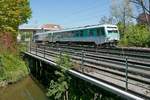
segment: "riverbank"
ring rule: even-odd
[[[7,84],[11,84],[16,82],[27,76],[29,73],[28,69],[25,63],[21,58],[19,54],[19,51],[15,52],[12,52],[7,50],[1,49],[0,52],[0,87],[6,86]]]
[[[40,83],[37,82],[39,81],[37,81],[30,76],[27,76],[27,77],[16,83],[9,85],[5,87],[1,87],[0,90],[1,90],[0,93],[0,100],[48,100],[48,99],[45,94],[45,90],[41,87]]]

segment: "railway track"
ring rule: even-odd
[[[76,51],[80,52],[83,51],[92,53],[98,55],[96,54],[101,55],[107,56],[105,55],[114,56],[117,58],[128,57],[130,59],[132,59],[140,61],[145,61],[147,63],[149,62],[150,56],[150,49],[146,48],[142,49],[144,48],[124,48],[126,47],[122,48],[101,48],[87,47],[75,46],[71,46],[71,47],[66,45],[64,46],[65,45],[54,46],[46,45],[47,47],[56,48],[67,49]],[[42,47],[41,44],[40,46]]]
[[[54,61],[55,61],[58,56],[62,53],[67,53],[71,57],[73,62],[79,67],[74,68],[74,70],[77,70],[91,76],[91,77],[98,78],[102,81],[104,81],[110,84],[114,85],[123,89],[125,89],[127,88],[128,91],[136,94],[141,95],[147,98],[150,98],[150,66],[149,59],[146,58],[146,59],[142,57],[148,56],[149,50],[146,51],[148,52],[140,51],[134,51],[135,53],[131,53],[132,51],[125,51],[128,56],[127,62],[128,66],[128,74],[127,78],[129,79],[126,79],[126,72],[125,74],[126,68],[126,62],[124,57],[127,57],[125,56],[120,56],[122,55],[121,53],[119,54],[120,51],[115,51],[106,50],[109,51],[105,55],[106,49],[101,50],[97,50],[95,53],[93,48],[91,49],[84,49],[84,53],[83,51],[83,47],[82,49],[78,48],[66,47],[51,47],[39,46],[38,48],[32,47],[31,49],[32,53],[37,53],[38,55],[45,56],[47,59],[51,57]],[[142,56],[139,56],[138,53],[135,59],[134,56],[137,52],[142,52],[146,53]],[[128,85],[128,89],[126,86],[126,82]]]
[[[62,51],[67,52],[71,54],[71,53],[84,51],[86,56],[90,56],[94,58],[111,59],[109,60],[114,59],[116,61],[125,62],[126,57],[128,59],[128,63],[141,65],[139,67],[147,65],[145,66],[149,67],[150,65],[150,57],[149,59],[150,55],[150,51],[145,54],[141,54],[141,52],[137,53],[136,51],[137,54],[131,52],[131,50],[129,54],[127,51],[123,51],[125,52],[123,54],[121,50],[121,52],[117,50],[116,52],[115,50],[115,54],[113,50],[111,53],[111,50],[104,50],[106,49],[97,51],[93,50],[87,50],[89,49],[83,50],[84,49],[74,48],[76,49],[71,48],[67,47],[69,48],[60,48]],[[50,50],[53,50],[51,49],[58,51],[58,48],[54,47],[49,47]],[[143,50],[142,52],[144,52]]]

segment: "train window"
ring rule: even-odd
[[[84,37],[88,36],[88,30],[83,30],[83,35]]]
[[[66,38],[68,36],[64,33],[66,32],[59,33],[62,35],[62,38]]]
[[[37,39],[40,37],[37,35],[35,35],[34,38]]]
[[[70,37],[68,36],[70,35],[66,32],[64,32],[66,38]]]
[[[70,30],[68,33],[70,37],[73,37],[73,34]]]
[[[97,31],[94,27],[93,32],[95,37],[97,35]]]
[[[74,31],[70,32],[73,34],[73,37],[76,37],[76,35]]]
[[[105,35],[105,31],[104,27],[101,27],[100,30],[102,35]]]
[[[94,34],[93,29],[90,29],[89,32],[89,36],[94,36]]]
[[[99,28],[96,29],[97,33],[97,36],[100,36],[101,34],[101,32]]]
[[[68,34],[70,34],[70,37],[73,37],[73,35],[72,31],[69,31]]]
[[[108,33],[118,33],[118,31],[116,30],[108,30]]]
[[[80,35],[79,31],[76,31],[74,32],[76,37],[79,37]]]
[[[105,35],[105,32],[104,27],[100,27],[102,28],[97,28],[96,30],[97,36]]]
[[[80,32],[79,30],[80,37],[83,37],[83,30],[81,30]]]

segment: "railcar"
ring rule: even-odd
[[[94,44],[99,45],[103,44],[114,43],[114,42],[119,40],[120,39],[119,30],[118,32],[118,27],[115,25],[94,25],[92,26],[79,27],[77,28],[67,29],[56,31],[52,31],[41,33],[39,33],[35,34],[34,39],[32,39],[36,42],[44,42],[46,41],[50,43],[70,43],[87,44],[91,43]]]
[[[49,42],[49,34],[51,33],[47,32],[49,33],[44,32],[42,33],[37,33],[33,35],[33,37],[32,41],[36,43],[44,43]]]

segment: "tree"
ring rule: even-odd
[[[24,23],[27,23],[28,20],[31,16],[31,11],[29,3],[29,0],[1,0],[0,3],[0,33],[1,45],[4,45],[8,47],[7,44],[11,44],[12,46],[12,43],[16,41],[17,32],[18,28],[18,26]],[[9,43],[8,42],[9,39],[12,39]]]
[[[149,25],[149,31],[150,29],[150,19],[148,15],[150,15],[150,0],[131,0],[129,1],[137,5],[138,8],[142,9],[142,13],[143,13],[146,20],[147,25]]]
[[[131,17],[132,19],[132,8],[131,4],[129,0],[112,0],[111,7],[111,13],[113,17],[115,20],[116,24],[119,23],[123,23],[123,25],[124,27],[122,32],[124,33],[126,25],[127,25],[132,21]]]
[[[101,24],[113,24],[114,22],[113,23],[113,19],[114,18],[110,17],[103,16],[99,22]]]
[[[143,25],[131,25],[127,27],[127,31],[125,33],[123,38],[121,39],[120,44],[120,45],[125,46],[130,46],[145,47],[149,47],[150,45],[150,38],[149,40],[150,36],[149,32],[148,27],[147,27]]]
[[[10,28],[14,30],[17,30],[18,26],[22,24],[27,22],[27,21],[31,16],[31,10],[29,5],[29,1],[27,0],[1,0],[0,3],[0,27],[1,31],[2,31],[6,30],[7,32],[7,28]]]
[[[111,7],[111,13],[114,18],[115,18],[117,24],[119,22],[125,23],[125,24],[130,22],[131,21],[131,17],[133,13],[132,12],[132,7],[129,1],[130,0],[112,0]]]

